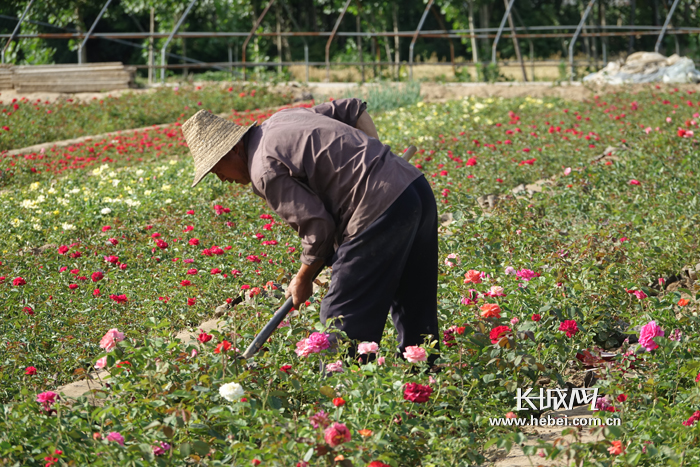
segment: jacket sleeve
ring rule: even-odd
[[[326,116],[342,122],[354,128],[360,115],[366,110],[367,104],[361,100],[356,98],[347,98],[345,99],[339,99],[324,103],[313,107],[309,110]]]
[[[325,260],[333,252],[336,224],[319,197],[307,186],[299,180],[286,173],[272,171],[268,171],[263,175],[260,185],[263,187],[261,191],[269,206],[276,213],[297,232],[302,242],[301,263],[309,265],[320,259]]]

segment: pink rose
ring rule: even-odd
[[[342,360],[335,361],[337,362],[327,364],[326,367],[326,371],[333,373],[334,372],[342,373],[344,372],[343,367]]]
[[[516,272],[516,276],[526,281],[528,281],[535,277],[537,277],[537,273],[531,270],[527,269],[522,269]]]
[[[99,369],[106,367],[107,363],[107,357],[103,357],[99,359],[98,359],[94,366]]]
[[[122,446],[124,446],[124,437],[118,432],[110,432],[106,437],[107,440],[111,442],[116,442]]]
[[[651,321],[642,327],[640,333],[639,342],[647,351],[651,351],[656,349],[659,345],[652,339],[659,336],[664,336],[664,331],[653,321]]]
[[[501,297],[506,295],[502,286],[492,286],[488,292],[483,295],[486,295],[492,297]]]
[[[427,354],[425,349],[421,347],[417,346],[407,346],[403,354],[407,361],[412,363],[416,363],[427,360]]]
[[[330,344],[326,335],[321,333],[317,332],[313,333],[307,338],[297,342],[295,353],[301,357],[306,357],[313,353],[317,353],[330,347]]]
[[[470,270],[465,273],[465,278],[464,282],[465,284],[472,283],[476,284],[481,283],[482,273],[476,270]]]
[[[351,440],[351,436],[350,431],[345,424],[335,422],[324,431],[324,439],[331,447],[335,447]]]
[[[307,339],[307,344],[314,349],[314,353],[317,353],[330,347],[330,344],[326,335],[322,333],[314,332]]]
[[[379,347],[377,343],[375,342],[363,342],[358,345],[358,354],[362,355],[365,354],[375,353],[378,351]]]
[[[125,340],[125,334],[120,332],[115,328],[108,331],[103,337],[100,342],[100,347],[107,351],[111,351],[112,349],[116,347],[116,343]]]
[[[377,362],[378,365],[381,366],[385,364],[385,357],[381,356],[383,357],[378,357]]]
[[[43,404],[45,407],[50,405],[57,401],[59,397],[58,394],[52,391],[47,391],[37,395],[36,401]]]
[[[641,300],[645,298],[647,298],[647,296],[643,291],[639,290],[636,290],[632,292],[639,300]]]

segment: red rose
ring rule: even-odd
[[[25,375],[35,375],[37,374],[37,370],[35,367],[31,366],[30,366],[25,369]]]
[[[533,320],[531,321],[539,322],[541,319],[541,315],[539,314],[533,314],[531,318]]]
[[[199,330],[201,331],[197,338],[197,340],[201,343],[205,343],[210,341],[213,337],[213,335],[210,335],[203,331],[204,330]]]
[[[188,298],[187,303],[188,306],[193,306],[195,304],[196,300],[196,298]]]
[[[572,320],[566,320],[560,324],[559,330],[565,332],[567,337],[572,338],[578,331],[577,325],[576,321]]]
[[[225,340],[222,341],[222,342],[217,345],[214,351],[214,353],[220,353],[224,352],[224,353],[231,349],[232,345],[231,343]]]
[[[339,407],[343,406],[346,402],[343,398],[339,397],[338,398],[334,398],[333,401],[332,400],[334,406]]]
[[[426,385],[422,385],[415,383],[406,383],[404,390],[404,399],[413,402],[420,403],[427,402],[433,390],[430,386]]]
[[[493,345],[499,342],[501,338],[510,335],[511,329],[507,326],[497,326],[491,330],[491,331],[489,336]]]
[[[93,282],[97,282],[103,279],[104,278],[104,274],[100,271],[98,271],[93,273],[92,272],[91,278]]]
[[[13,279],[13,285],[16,286],[21,286],[26,285],[26,280],[21,277],[15,277],[17,278]]]
[[[292,369],[292,365],[288,365],[289,364],[285,365],[284,364],[281,368],[280,366],[280,371],[284,372],[285,373],[289,374],[290,370]]]

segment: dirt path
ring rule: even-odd
[[[528,435],[528,440],[523,446],[537,446],[539,440],[549,443],[554,443],[556,439],[560,439],[558,444],[565,446],[573,442],[584,443],[590,443],[604,440],[602,434],[593,434],[596,428],[583,427],[577,428],[577,435],[561,436],[564,429],[572,427],[554,426],[541,427],[526,427],[522,430]],[[565,458],[553,460],[548,460],[538,455],[530,456],[525,455],[521,446],[514,446],[508,454],[501,452],[495,452],[494,457],[498,459],[489,464],[494,467],[529,467],[533,466],[556,467],[567,467],[572,464]],[[572,419],[583,419],[587,421],[578,423],[591,423],[593,416],[589,406],[581,406],[568,410],[551,411],[541,415],[545,419],[564,419],[572,423]]]

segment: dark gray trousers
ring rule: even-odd
[[[370,341],[380,343],[389,311],[398,332],[398,348],[402,353],[406,346],[423,344],[427,335],[439,341],[437,314],[438,239],[436,202],[428,181],[422,176],[410,185],[384,213],[356,237],[340,246],[330,261],[333,269],[331,285],[321,304],[321,320],[324,324],[329,318],[336,318],[335,325],[351,339],[361,342]]]

